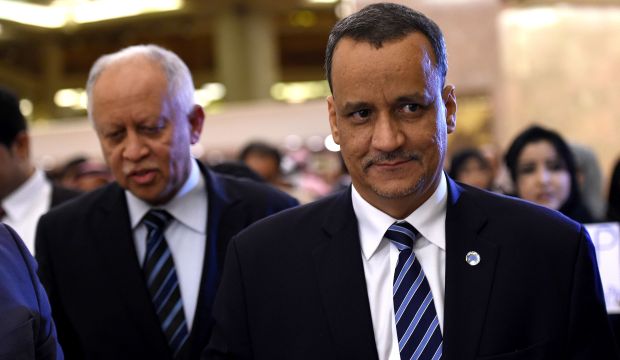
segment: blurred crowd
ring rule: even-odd
[[[570,141],[554,130],[537,125],[529,127],[517,135],[505,152],[492,145],[470,147],[453,150],[445,165],[446,172],[454,179],[464,184],[507,195],[515,196],[557,210],[577,221],[584,223],[607,221],[620,221],[620,158],[616,163],[606,190],[603,173],[595,153],[591,148]],[[237,156],[221,162],[208,164],[216,172],[267,183],[294,196],[302,203],[310,202],[347,187],[350,183],[350,178],[339,153],[326,150],[314,151],[304,148],[291,151],[263,141],[251,141],[238,151]],[[84,156],[77,156],[46,173],[56,185],[84,192],[92,190],[113,180],[110,170],[102,161]]]

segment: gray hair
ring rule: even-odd
[[[420,32],[430,41],[435,57],[435,67],[442,85],[444,83],[448,68],[447,53],[444,37],[438,25],[432,20],[421,13],[405,6],[391,3],[375,3],[367,6],[357,12],[338,21],[331,31],[328,40],[325,58],[325,70],[327,79],[332,92],[332,62],[335,49],[337,44],[342,38],[347,37],[357,41],[370,43],[378,49],[382,47],[383,42],[401,39],[414,32]]]
[[[87,83],[88,109],[88,117],[92,123],[92,97],[94,85],[101,74],[109,65],[121,60],[139,56],[145,57],[160,65],[164,71],[168,84],[168,94],[171,100],[178,110],[185,114],[189,114],[194,104],[194,86],[191,74],[185,63],[173,52],[156,45],[150,44],[146,45],[137,45],[124,48],[114,53],[103,55],[95,62],[90,71]]]

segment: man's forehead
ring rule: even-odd
[[[421,39],[407,38],[399,41],[384,43],[382,47],[378,48],[367,42],[361,42],[350,39],[345,39],[335,53],[332,68],[332,78],[333,86],[337,88],[337,83],[343,81],[349,81],[359,82],[358,85],[388,81],[397,81],[405,77],[409,78],[416,77],[418,81],[423,82],[427,81],[435,67],[431,58],[430,50]]]
[[[156,80],[160,81],[165,75],[160,65],[144,56],[140,55],[135,55],[128,58],[123,58],[117,59],[107,65],[102,71],[98,77],[94,85],[95,89],[102,84],[108,85],[114,85],[117,83],[122,83],[129,82],[133,83],[139,81]]]
[[[117,101],[121,99],[142,98],[146,96],[154,96],[158,97],[167,91],[167,80],[165,75],[158,65],[148,61],[139,60],[135,62],[115,62],[104,69],[96,81],[93,87],[93,101],[96,103],[105,103],[111,101]]]
[[[397,96],[408,96],[414,93],[424,94],[435,81],[435,68],[432,61],[428,44],[421,39],[409,38],[396,42],[386,43],[378,49],[368,42],[360,42],[353,39],[345,39],[335,55],[333,63],[332,83],[335,96],[340,85],[346,85],[347,91],[358,90],[365,93],[369,87],[388,88],[406,92]]]

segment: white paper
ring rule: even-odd
[[[595,248],[600,273],[604,292],[608,314],[620,314],[620,224],[615,222],[607,223],[585,224],[585,226],[590,235]]]

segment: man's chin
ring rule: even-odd
[[[420,187],[416,184],[408,186],[396,186],[390,187],[386,186],[378,187],[373,187],[373,191],[379,196],[386,199],[399,199],[407,197],[420,191]]]
[[[155,191],[157,190],[153,188],[138,187],[130,186],[126,189],[139,199],[152,205],[156,205],[160,204],[164,202],[161,195],[159,191]]]

